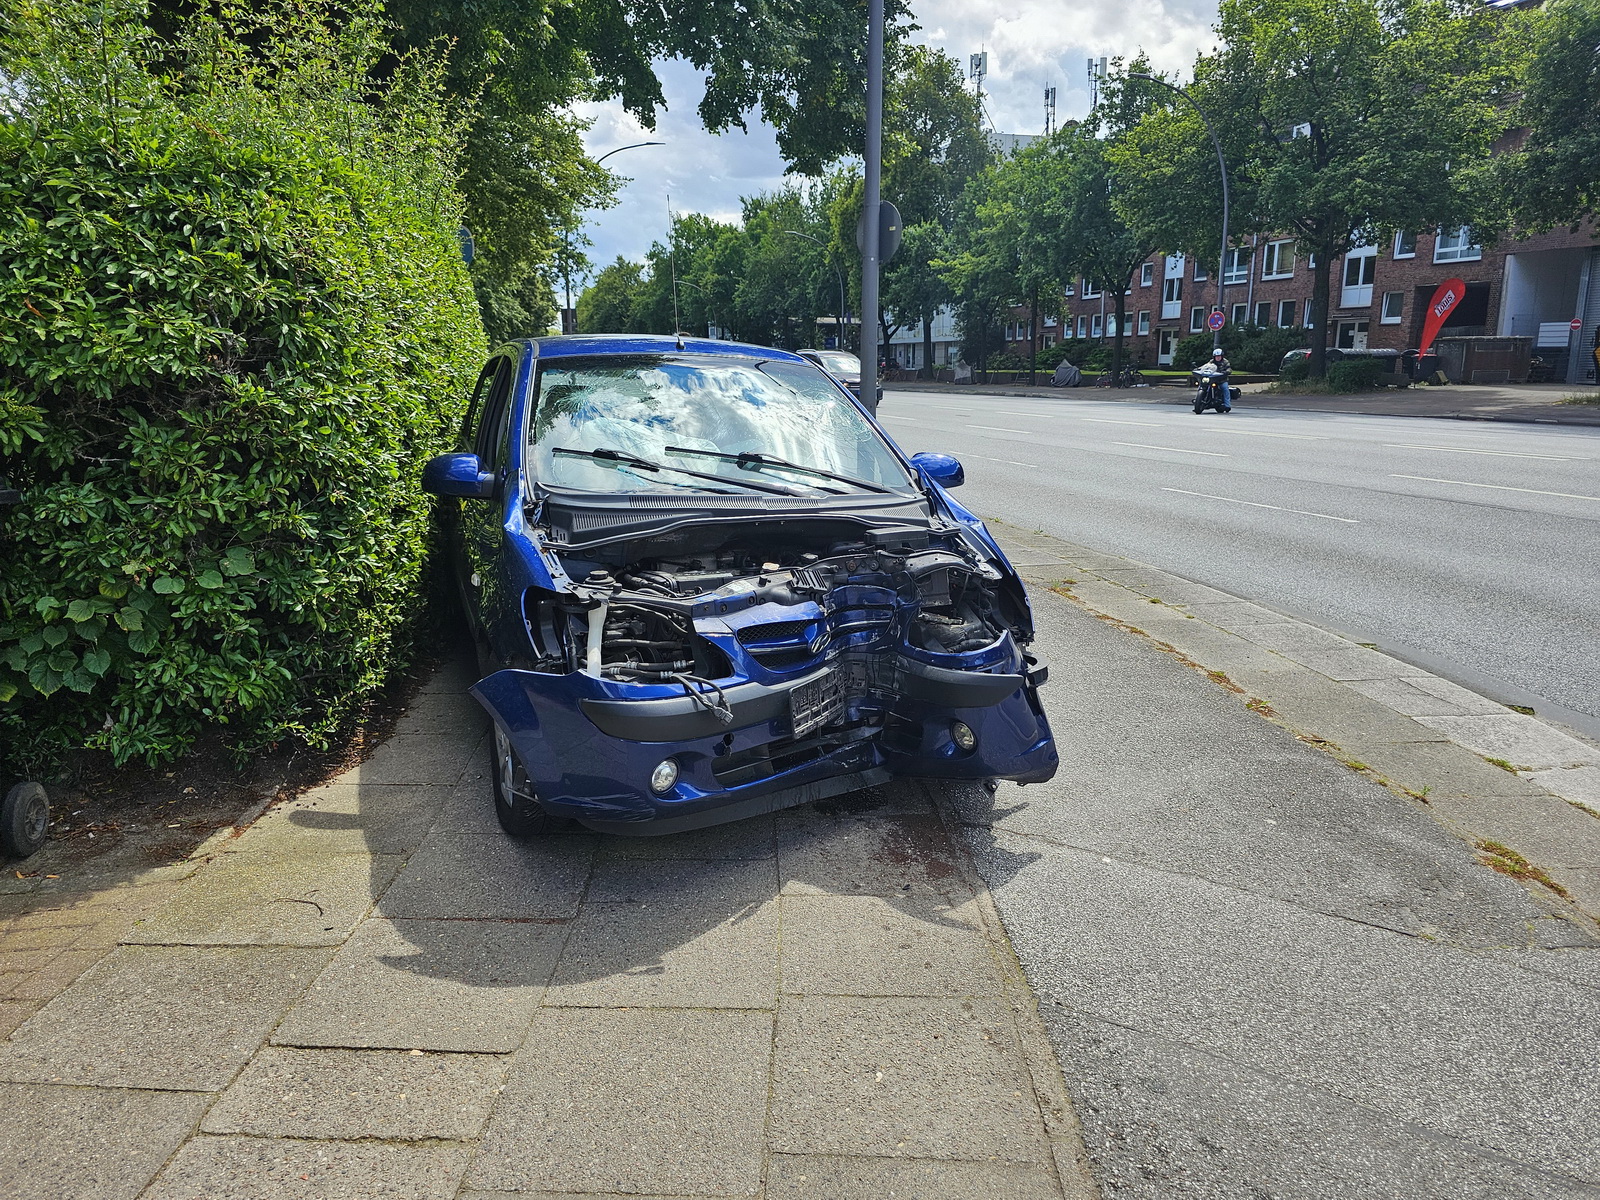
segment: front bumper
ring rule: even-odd
[[[487,676],[470,690],[511,739],[544,806],[597,830],[634,834],[659,834],[728,821],[903,777],[998,778],[1040,783],[1054,775],[1058,756],[1037,694],[1046,669],[1013,650],[1010,670],[961,671],[892,652],[845,655],[827,666],[778,683],[740,682],[724,687],[721,700],[691,698],[680,685],[626,684],[581,673],[558,675],[510,669]],[[652,793],[647,782],[654,767],[670,756],[679,768],[678,782],[665,794]],[[976,746],[964,751],[953,740],[952,725],[959,720],[975,733]],[[712,710],[724,701],[733,718],[725,722]]]

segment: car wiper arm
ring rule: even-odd
[[[666,446],[665,452],[675,454],[708,457],[731,462],[744,469],[754,466],[772,467],[790,470],[862,488],[876,493],[891,494],[891,489],[860,479],[835,473],[757,452],[749,451],[733,453],[672,446]]]
[[[718,475],[656,462],[613,449],[602,447],[587,451],[553,446],[551,454],[590,458],[633,467],[640,470],[673,472],[699,479],[741,487],[778,495],[793,496],[797,494],[786,489],[741,479],[732,479]]]

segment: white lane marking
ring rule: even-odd
[[[1534,494],[1562,498],[1570,498],[1600,502],[1600,496],[1594,496],[1512,487],[1446,479],[1398,474],[1391,474],[1389,477],[1449,484],[1495,490],[1502,490],[1528,494]]]
[[[1261,436],[1303,440],[1329,440],[1324,436],[1286,433],[1252,430],[1220,425],[1212,423],[1207,423],[1198,427],[1199,431],[1206,432],[1218,432],[1250,436]],[[1181,423],[1192,429],[1196,427]]]
[[[1511,452],[1473,448],[1459,448],[1419,444],[1397,443],[1383,443],[1387,448],[1409,448],[1454,453],[1461,453],[1561,461],[1586,461],[1585,459],[1569,456]]]
[[[996,462],[1032,468],[1039,469],[1038,464],[1020,462],[1013,460],[998,459],[963,451],[960,457],[963,459],[972,458],[984,461]]]
[[[1153,449],[1165,451],[1219,457],[1232,457],[1225,453],[1212,452],[1146,444],[1117,441],[1112,444],[1124,446]]]
[[[1211,499],[1311,516],[1352,524],[1361,523],[1354,519],[1346,518],[1304,510],[1300,510],[1262,503],[1168,487],[1164,487],[1160,490],[1192,496]]]
[[[1027,431],[1002,427],[995,427],[971,424],[966,424],[965,428],[977,429],[989,431],[1006,432],[1021,434],[1025,436],[1033,436],[1038,434],[1038,430]]]
[[[1163,422],[1159,423],[1102,418],[1092,418],[1086,417],[1079,419],[1094,423],[1108,423],[1154,427],[1170,427],[1175,422]]]

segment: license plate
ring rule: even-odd
[[[793,736],[801,737],[836,720],[844,712],[849,696],[849,676],[847,672],[835,670],[792,689],[789,693]]]

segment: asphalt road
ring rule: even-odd
[[[1540,716],[1600,735],[1600,430],[1345,414],[1251,410],[1247,396],[1228,414],[1195,415],[1184,405],[973,395],[969,398],[890,390],[879,414],[904,449],[952,452],[965,464],[967,484],[957,496],[973,511],[1174,572],[1345,634],[1508,703],[1532,706]]]

